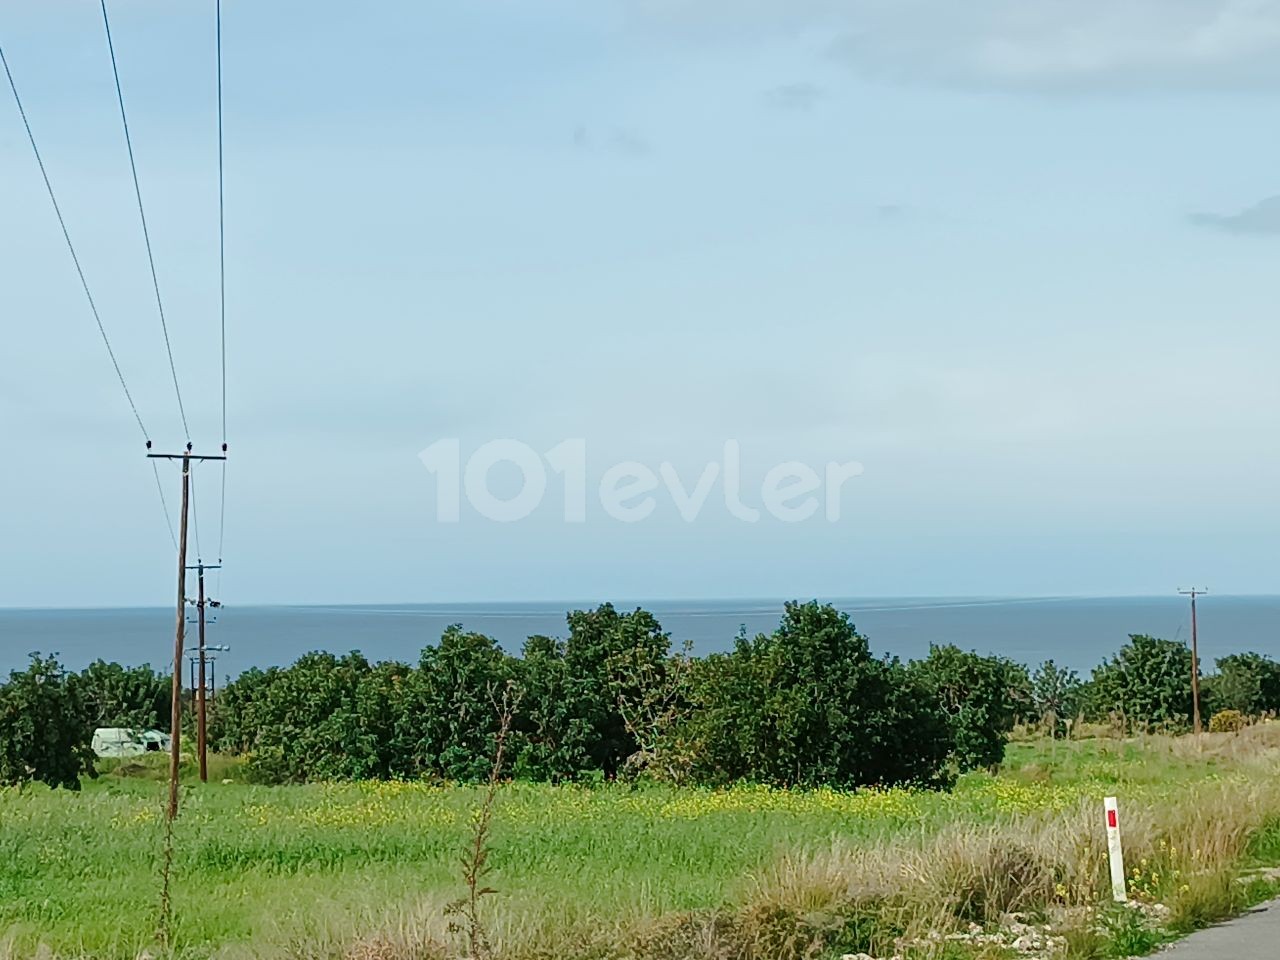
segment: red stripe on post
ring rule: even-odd
[[[1107,816],[1108,826],[1115,829],[1118,825],[1116,810],[1107,810]]]

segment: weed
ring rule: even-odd
[[[1143,912],[1130,904],[1114,904],[1101,913],[1100,923],[1104,938],[1102,946],[1104,958],[1125,958],[1147,955],[1161,945],[1166,939],[1149,926]]]
[[[487,785],[480,805],[472,816],[472,837],[463,859],[463,879],[468,891],[465,897],[449,905],[448,912],[461,915],[469,949],[468,960],[489,960],[493,952],[489,936],[481,919],[480,905],[483,898],[497,892],[492,888],[481,885],[483,878],[489,871],[490,848],[489,843],[494,809],[504,767],[506,747],[520,695],[509,681],[499,702],[495,699],[494,706],[500,720],[495,743],[495,752]]]

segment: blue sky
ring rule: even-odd
[[[230,443],[225,602],[1163,593],[1194,579],[1223,592],[1275,592],[1279,332],[1274,321],[1280,210],[1275,114],[1280,86],[1280,3],[1269,0],[906,0],[838,3],[807,0],[254,4],[225,0]],[[0,421],[8,455],[0,481],[0,606],[169,603],[173,558],[149,465],[68,260],[11,100],[0,98],[0,318],[5,332]],[[34,5],[2,0],[0,34],[125,374],[158,447],[182,442],[133,201],[98,7],[89,0]],[[115,0],[112,20],[177,363],[197,447],[220,442],[211,5]],[[442,438],[458,438],[464,452],[501,437],[544,451],[570,437],[587,441],[589,489],[613,462],[672,463],[689,487],[730,438],[740,442],[748,488],[776,462],[862,462],[837,522],[734,521],[714,494],[693,524],[661,497],[648,520],[624,524],[592,508],[581,525],[562,522],[554,474],[546,508],[504,525],[464,510],[459,524],[436,522],[434,479],[417,454]],[[197,504],[204,559],[216,554],[218,469],[198,473]],[[161,474],[172,502],[177,473]]]

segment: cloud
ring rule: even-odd
[[[765,93],[765,102],[770,106],[780,110],[799,111],[809,110],[826,98],[826,90],[814,84],[801,82],[781,85],[773,88]]]
[[[1195,225],[1218,229],[1231,233],[1253,235],[1280,235],[1280,195],[1275,195],[1264,199],[1234,214],[1225,214],[1203,213],[1193,214],[1189,219]]]
[[[617,0],[630,26],[638,30],[700,40],[747,39],[780,34],[797,34],[812,28],[814,24],[830,17],[839,20],[850,5],[847,0],[681,0]]]
[[[602,134],[593,131],[583,124],[575,130],[573,141],[577,148],[584,151],[590,151],[599,148],[618,155],[631,158],[642,158],[652,154],[653,148],[647,140],[635,132],[618,128],[611,129]]]
[[[624,130],[613,130],[606,140],[606,146],[614,152],[626,156],[635,158],[647,156],[652,152],[652,148],[647,140],[635,133]]]
[[[826,48],[833,59],[868,77],[895,82],[1035,90],[1280,88],[1280,0],[856,0],[702,0],[695,4],[673,0],[620,0],[642,28],[730,41],[764,35],[799,37]]]
[[[864,73],[894,79],[1027,88],[1206,87],[1280,85],[1280,0],[970,0],[961,4],[932,0],[868,0],[852,18],[851,28],[832,47],[833,56]]]

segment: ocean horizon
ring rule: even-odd
[[[963,648],[1002,655],[1033,666],[1048,658],[1085,674],[1138,632],[1185,641],[1190,635],[1190,611],[1185,597],[1171,596],[1093,597],[876,597],[824,599],[848,614],[876,654],[910,659],[925,655],[932,643],[953,643]],[[451,623],[488,635],[516,654],[529,635],[565,636],[565,613],[597,604],[583,601],[510,602],[232,605],[215,611],[207,628],[207,643],[231,648],[219,654],[218,675],[227,678],[251,667],[283,666],[312,649],[340,653],[357,650],[371,659],[416,661],[423,647],[433,644]],[[80,669],[97,658],[167,670],[172,661],[174,612],[162,607],[125,608],[0,608],[0,674],[23,666],[32,652],[56,655],[70,669]],[[677,649],[687,641],[698,656],[729,649],[741,629],[750,634],[774,630],[782,614],[784,600],[615,600],[620,609],[643,607],[656,615]],[[1207,671],[1220,656],[1250,650],[1280,658],[1280,595],[1219,596],[1209,595],[1199,601],[1198,619],[1201,659]],[[194,643],[195,623],[188,623],[188,647]]]

